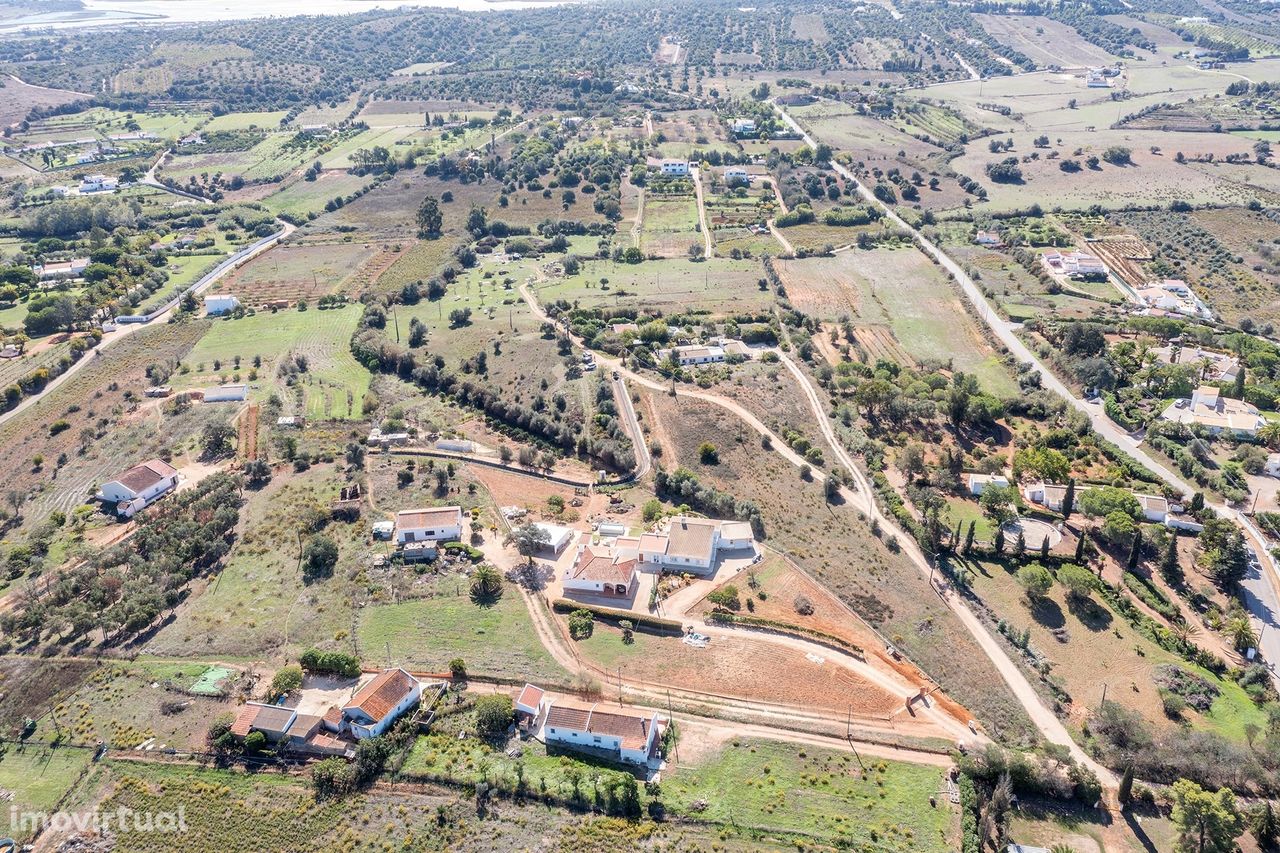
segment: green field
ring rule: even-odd
[[[597,260],[584,262],[580,274],[537,286],[536,293],[543,304],[559,299],[566,299],[586,307],[622,306],[660,311],[668,315],[700,310],[721,316],[764,310],[772,303],[771,293],[760,289],[759,282],[764,276],[759,260],[735,260],[723,258],[695,262],[680,257],[631,265]]]
[[[217,320],[183,362],[189,372],[174,374],[173,385],[180,389],[204,387],[236,379],[261,384],[261,388],[252,392],[252,398],[265,398],[272,386],[280,360],[288,354],[306,356],[309,368],[299,375],[298,383],[305,401],[305,414],[313,419],[362,417],[362,403],[372,376],[351,354],[349,343],[363,310],[357,304],[337,309],[300,311],[289,309],[274,313],[264,312],[238,319]],[[261,358],[261,366],[256,368],[258,380],[250,379],[248,374],[255,356]],[[235,365],[236,357],[240,358],[239,369]],[[283,397],[287,389],[279,389]]]
[[[346,197],[372,182],[372,178],[352,175],[342,171],[329,171],[324,173],[316,181],[297,180],[262,200],[264,204],[275,213],[302,216],[322,212],[328,202],[337,197]]]
[[[779,270],[787,286],[789,298],[802,310],[830,320],[848,315],[862,322],[887,325],[906,352],[919,361],[946,364],[977,376],[988,390],[999,395],[1017,394],[1018,387],[975,321],[968,316],[960,298],[924,254],[911,248],[896,249],[850,250],[831,257],[779,262]]]
[[[274,130],[278,128],[281,120],[286,117],[288,111],[281,111],[229,113],[213,118],[203,129],[210,132],[248,129],[255,127],[266,130]]]
[[[703,819],[815,834],[843,848],[891,851],[954,851],[953,812],[943,804],[932,808],[928,801],[942,786],[941,771],[934,768],[887,761],[867,761],[864,771],[851,753],[770,741],[742,739],[725,746],[718,754],[704,763],[663,774],[662,789],[668,808],[679,814],[692,814],[690,804],[701,799],[709,805],[697,815]]]
[[[462,657],[471,673],[565,684],[570,677],[549,655],[535,633],[527,607],[518,589],[508,584],[498,602],[484,607],[471,601],[466,576],[446,575],[431,580],[423,598],[363,608],[361,612],[357,636],[363,650],[380,659],[390,647],[390,660],[398,665],[432,671],[447,671],[451,659]]]
[[[8,744],[0,757],[0,790],[9,795],[7,807],[20,812],[52,812],[89,766],[93,756],[93,750],[63,747],[54,749],[44,747]],[[18,838],[27,838],[31,833],[11,825],[0,831]]]

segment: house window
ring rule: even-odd
[[[593,736],[593,742],[597,743],[601,742],[601,737],[599,736]]]

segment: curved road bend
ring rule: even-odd
[[[1038,370],[1042,385],[1062,397],[1074,408],[1087,416],[1095,431],[1184,495],[1192,494],[1197,490],[1142,449],[1139,442],[1104,415],[1100,405],[1091,404],[1080,398],[1055,375],[1016,335],[1014,326],[992,310],[978,286],[958,263],[880,200],[844,166],[833,161],[832,169],[854,185],[864,200],[880,209],[889,220],[915,237],[918,246],[954,277],[966,298],[995,337],[1021,362],[1030,363]],[[1255,618],[1262,626],[1260,643],[1265,658],[1274,666],[1280,659],[1280,570],[1256,527],[1240,512],[1222,503],[1210,503],[1211,507],[1221,515],[1236,521],[1253,541],[1267,570],[1261,572],[1251,571],[1242,584],[1245,600]],[[816,144],[814,140],[780,105],[775,104],[780,116],[813,148]]]
[[[246,247],[229,256],[216,267],[153,314],[144,323],[117,324],[117,330],[105,336],[98,346],[86,352],[82,358],[74,363],[64,372],[47,384],[38,395],[28,397],[13,408],[0,415],[0,425],[37,403],[85,366],[100,357],[100,353],[155,321],[166,319],[173,309],[187,293],[198,294],[239,266],[271,248],[294,231],[294,226],[284,223],[281,230]]]

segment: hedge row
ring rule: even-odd
[[[586,610],[592,613],[594,618],[615,626],[622,621],[630,621],[635,629],[657,634],[680,635],[684,634],[684,625],[679,621],[623,610],[592,605],[561,598],[552,603],[553,610],[559,613],[570,613],[576,610]]]
[[[814,640],[847,652],[865,661],[865,651],[862,647],[825,632],[757,616],[738,614],[722,610],[714,610],[708,617],[709,621],[721,623],[763,628],[781,634],[794,636],[800,639]]]

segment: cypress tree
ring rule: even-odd
[[[1130,572],[1134,572],[1138,566],[1141,554],[1141,550],[1143,542],[1141,528],[1135,531],[1133,542],[1126,566],[1126,570]]]
[[[1075,489],[1075,483],[1073,478],[1068,480],[1067,487],[1062,506],[1062,512],[1064,520],[1069,520],[1074,511]]]
[[[1246,369],[1242,363],[1238,369],[1234,382],[1232,390],[1232,396],[1236,399],[1242,400],[1244,396],[1246,373]]]
[[[1005,542],[1005,536],[1003,528],[998,528],[993,541],[993,552],[998,556],[1003,554]]]
[[[966,557],[971,551],[975,537],[976,521],[971,520],[967,530],[963,547],[963,553]]]
[[[1082,530],[1077,541],[1074,560],[1077,564],[1084,565],[1085,545],[1087,534]]]
[[[1177,550],[1177,539],[1176,535],[1171,534],[1162,558],[1160,570],[1163,578],[1172,586],[1179,586],[1184,581]]]
[[[1026,545],[1025,536],[1023,532],[1019,530],[1014,547],[1014,554],[1016,557],[1021,558],[1025,555],[1026,549]]]
[[[1042,540],[1040,547],[1040,557],[1043,562],[1048,559],[1050,548],[1049,537],[1045,536]]]
[[[1118,791],[1118,798],[1122,808],[1128,806],[1132,800],[1132,790],[1134,775],[1132,765],[1127,765],[1120,781]]]

